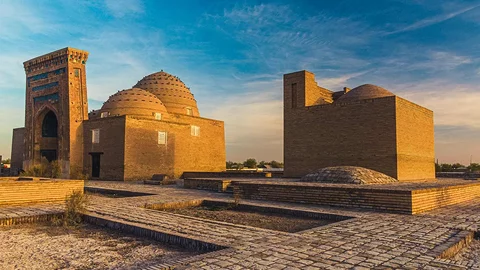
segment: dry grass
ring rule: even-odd
[[[40,165],[36,165],[31,167],[19,175],[24,176],[39,177],[56,178],[60,178],[61,174],[61,168],[58,161],[56,161],[48,162],[47,158],[42,157]]]
[[[74,227],[78,227],[82,222],[82,215],[86,212],[86,208],[88,204],[88,196],[80,191],[75,191],[65,200],[65,211],[62,215],[58,216],[52,218],[52,224],[57,226]]]

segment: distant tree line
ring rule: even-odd
[[[243,162],[239,162],[227,161],[226,164],[226,168],[229,169],[239,169],[248,168],[252,169],[259,168],[259,167],[264,169],[265,165],[270,165],[272,169],[273,168],[283,168],[283,164],[284,163],[273,160],[268,162],[266,161],[261,161],[257,163],[256,159],[252,158],[249,158]]]
[[[4,160],[3,161],[2,159],[0,163],[5,164],[10,164],[11,163],[11,159],[9,158]]]
[[[472,172],[476,171],[480,171],[480,164],[478,163],[472,163],[468,166],[465,166],[459,163],[450,164],[444,163],[441,164],[437,163],[435,165],[435,171],[438,172],[461,172],[468,171]]]

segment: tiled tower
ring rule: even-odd
[[[88,57],[88,52],[68,47],[24,62],[26,76],[25,138],[24,169],[40,163],[42,156],[50,161],[57,160],[62,168],[62,177],[68,177],[72,168],[83,169],[83,121],[88,119],[88,112],[85,65]]]

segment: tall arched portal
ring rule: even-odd
[[[55,114],[54,115],[53,111],[49,111],[45,116],[42,123],[42,137],[53,137],[57,138],[58,136],[58,121]]]
[[[85,64],[88,58],[88,52],[68,47],[29,60],[24,63],[26,78],[25,134],[24,139],[25,143],[23,168],[27,170],[40,163],[43,157],[50,161],[57,160],[62,172],[62,177],[70,177],[71,165],[83,169],[83,121],[88,120],[88,113]]]
[[[57,160],[58,156],[58,121],[57,117],[53,111],[49,110],[45,113],[39,115],[39,124],[41,120],[41,134],[36,133],[39,135],[38,142],[40,146],[40,157],[46,158],[50,162]],[[43,120],[41,119],[43,116]]]

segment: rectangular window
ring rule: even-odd
[[[74,73],[75,77],[79,77],[80,71],[79,69],[74,69]]]
[[[297,83],[294,83],[291,85],[292,89],[292,108],[296,108],[297,106]]]
[[[159,131],[158,134],[158,144],[161,145],[166,145],[167,143],[167,132],[163,131]]]
[[[93,129],[92,132],[92,143],[98,144],[100,141],[100,130],[98,129]]]
[[[162,114],[160,113],[154,113],[155,119],[157,120],[161,120],[162,118]]]
[[[186,108],[187,112],[187,115],[193,115],[193,111],[192,108]]]
[[[191,135],[194,136],[199,136],[200,134],[200,127],[198,126],[191,126]]]
[[[109,116],[109,112],[102,112],[101,114],[101,118],[105,118]]]

